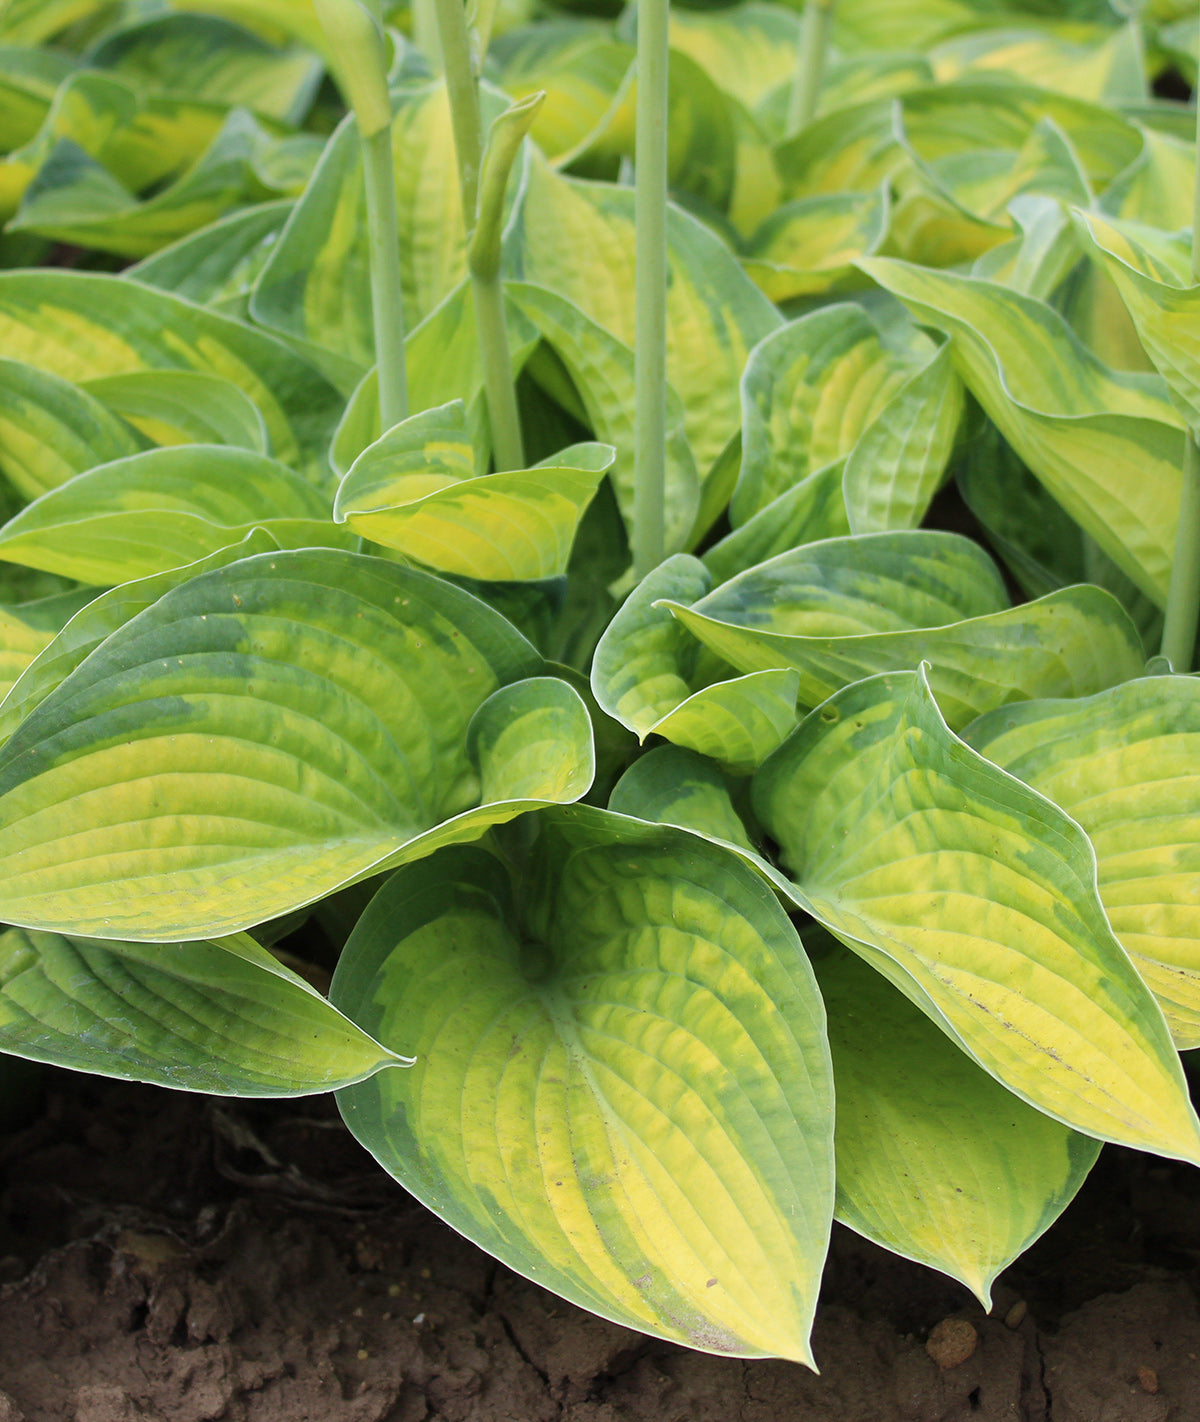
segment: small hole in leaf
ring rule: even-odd
[[[840,714],[836,708],[826,707],[820,711],[820,719],[827,724],[835,724],[840,718]]]

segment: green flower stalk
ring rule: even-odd
[[[633,569],[638,581],[659,565],[665,554],[666,354],[668,137],[669,0],[638,0],[635,208],[636,245],[635,294],[635,446],[633,543]]]
[[[809,124],[815,118],[818,107],[834,9],[834,0],[808,0],[803,17],[796,69],[790,94],[787,118],[787,134],[794,134]]]
[[[1181,497],[1161,649],[1176,672],[1189,672],[1192,668],[1198,627],[1200,623],[1200,451],[1195,430],[1189,429],[1185,445]],[[1195,155],[1196,162],[1191,253],[1192,284],[1200,284],[1200,113],[1198,109]]]
[[[523,468],[525,461],[510,350],[508,344],[501,273],[501,236],[506,185],[521,142],[544,95],[537,95],[504,113],[493,128],[485,158],[478,84],[463,0],[436,0],[438,28],[449,97],[468,243],[468,258],[496,471]]]
[[[408,416],[408,398],[405,353],[405,327],[400,260],[400,246],[391,137],[392,110],[388,86],[388,48],[383,26],[380,0],[312,0],[328,42],[339,85],[355,116],[359,131],[365,184],[374,337],[377,363],[381,427],[385,431]]]

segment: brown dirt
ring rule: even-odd
[[[1196,1297],[1200,1236],[1200,1176],[1187,1169],[1111,1149],[1061,1224],[1005,1275],[988,1318],[958,1285],[837,1231],[814,1342],[822,1376],[779,1361],[746,1362],[691,1353],[596,1320],[507,1271],[433,1218],[382,1175],[342,1128],[329,1101],[231,1104],[51,1073],[40,1120],[0,1141],[0,1422],[670,1422],[1200,1422],[1200,1318]]]

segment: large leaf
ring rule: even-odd
[[[95,397],[51,372],[10,359],[0,361],[0,470],[23,496],[32,499],[98,464],[133,455],[145,447],[146,441]]]
[[[710,758],[679,746],[667,745],[652,748],[633,762],[611,791],[608,809],[652,823],[669,824],[696,832],[707,839],[733,845],[754,856],[756,852],[743,821],[734,804],[727,779]]]
[[[157,445],[224,444],[266,455],[270,441],[262,413],[247,393],[224,378],[201,371],[169,370],[150,370],[95,378],[84,382],[83,388]]]
[[[864,269],[908,306],[915,316],[946,331],[963,380],[1021,458],[1100,547],[1157,603],[1165,603],[1178,507],[1183,449],[1182,424],[1157,378],[1109,370],[1085,349],[1053,308],[992,283],[922,269],[897,261],[874,258],[861,262]]]
[[[1178,1045],[1188,1048],[1200,1046],[1200,821],[1200,682],[1186,677],[1162,676],[1136,680],[1079,701],[1037,701],[993,712],[971,725],[965,734],[974,748],[1054,801],[1085,829],[1094,847],[1098,864],[1100,895],[1112,927],[1160,1003]]]
[[[92,588],[79,591],[55,594],[32,601],[11,605],[0,604],[0,703],[6,698],[15,683],[34,660],[48,648],[64,626],[94,594]]]
[[[282,547],[348,543],[347,535],[333,524],[328,499],[284,465],[247,450],[218,445],[189,445],[152,450],[86,471],[36,499],[0,529],[0,558],[97,585],[115,584],[187,564],[240,540],[254,527],[265,527]]]
[[[154,369],[200,370],[223,377],[246,392],[262,412],[276,458],[316,471],[324,469],[326,444],[341,404],[334,389],[308,364],[273,337],[136,282],[117,282],[106,276],[57,271],[10,271],[0,273],[0,344],[9,356],[72,381]]]
[[[695,219],[672,207],[668,216],[667,370],[669,383],[682,400],[686,433],[701,473],[707,471],[739,426],[738,382],[749,351],[780,322],[779,314],[746,277],[727,248]],[[629,348],[634,342],[634,250],[633,189],[568,179],[555,174],[544,162],[533,162],[517,231],[519,274],[527,281],[554,291]],[[587,264],[579,260],[583,250],[595,255]]]
[[[980,547],[955,534],[916,530],[827,540],[778,556],[739,575],[689,606],[668,600],[673,615],[712,652],[745,673],[792,666],[800,671],[799,704],[813,707],[840,687],[876,672],[914,668],[923,660],[931,661],[930,681],[951,727],[962,727],[983,710],[1039,694],[1085,695],[1137,674],[1145,663],[1140,636],[1113,595],[1087,584],[1065,589],[1032,603],[1009,609],[997,568]]]
[[[1085,1134],[1200,1163],[1200,1124],[1190,1106],[1179,1059],[1158,1006],[1114,936],[1096,890],[1096,861],[1088,839],[1076,823],[1050,802],[966,747],[941,721],[923,672],[876,676],[847,688],[810,715],[756,775],[756,814],[779,845],[802,902],[822,923],[899,987],[987,1071],[1032,1105]]]
[[[458,839],[470,839],[531,805],[585,794],[592,775],[590,723],[576,692],[554,679],[518,680],[540,671],[540,658],[510,625],[472,596],[423,573],[360,555],[317,549],[258,555],[206,573],[171,589],[105,641],[34,709],[0,752],[0,917],[24,926],[141,940],[228,933],[302,906],[353,880]]]
[[[774,301],[781,303],[797,297],[815,295],[862,283],[853,264],[860,257],[874,254],[885,238],[890,209],[888,187],[884,184],[876,194],[844,193],[823,194],[794,201],[775,208],[757,228],[746,244],[743,265],[756,284]]]
[[[336,1089],[387,1067],[409,1063],[376,1043],[248,936],[180,943],[140,944],[12,929],[0,935],[0,1050],[69,1068],[196,1091],[243,1096],[293,1096]]]
[[[496,860],[475,849],[456,849],[389,881],[361,920],[338,962],[332,999],[367,1030],[418,1055],[418,1066],[338,1095],[348,1125],[386,1168],[452,1225],[514,1268],[579,1304],[631,1327],[711,1352],[783,1356],[811,1364],[808,1336],[828,1234],[832,1189],[832,1094],[821,1003],[795,932],[768,889],[731,856],[681,831],[584,809],[543,816],[534,859],[516,891]]]
[[[438,571],[482,580],[533,581],[565,574],[576,529],[615,453],[610,445],[584,444],[561,451],[536,468],[474,476],[475,457],[461,400],[415,415],[393,427],[358,458],[339,486],[333,515],[364,537],[394,549]]]
[[[827,1011],[837,1099],[836,1146],[838,1220],[888,1249],[960,1279],[990,1310],[992,1285],[997,1275],[1050,1226],[1079,1188],[1099,1153],[1099,1145],[1029,1106],[981,1069],[880,975],[850,953],[819,953],[814,964]]]

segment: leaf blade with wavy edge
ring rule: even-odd
[[[885,238],[890,214],[889,186],[883,185],[875,196],[840,192],[799,199],[775,208],[751,235],[741,264],[763,292],[778,304],[802,296],[816,295],[860,283],[853,265],[856,258],[875,254]]]
[[[262,414],[246,392],[223,378],[200,371],[157,370],[94,378],[80,386],[158,446],[186,444],[224,444],[269,455],[269,438]]]
[[[1200,1163],[1200,1130],[1162,1013],[1113,934],[1097,895],[1095,855],[1080,827],[1050,802],[969,749],[947,729],[922,671],[875,676],[844,689],[806,719],[754,778],[754,808],[782,849],[797,901],[903,991],[986,1070],[1028,1103],[1085,1134]]]
[[[33,501],[0,529],[0,558],[101,586],[120,583],[191,563],[241,540],[255,526],[268,530],[279,546],[345,546],[353,540],[332,522],[328,498],[284,465],[248,450],[222,445],[188,445],[154,449],[84,472]]]
[[[531,807],[524,771],[515,776],[523,797],[481,805],[480,784],[505,784],[514,744],[491,728],[470,752],[468,730],[492,695],[541,672],[541,658],[511,626],[475,598],[427,574],[363,555],[317,550],[264,554],[207,572],[172,589],[108,638],[31,713],[0,752],[0,913],[19,926],[146,940],[228,933],[302,906],[348,882],[468,838]],[[566,684],[540,678],[535,690],[558,711],[558,753],[544,756],[543,802],[585,794],[592,772],[591,730],[585,706]],[[519,697],[509,708],[545,741],[544,715]]]
[[[378,1044],[248,936],[184,943],[139,944],[12,929],[0,935],[0,1051],[69,1068],[188,1090],[243,1096],[286,1097],[337,1089],[387,1067],[411,1064]]]
[[[1165,602],[1181,482],[1183,426],[1157,378],[1109,370],[1085,349],[1053,308],[992,283],[922,269],[889,259],[871,258],[860,262],[861,268],[899,299],[919,318],[947,332],[962,379],[1021,458],[1100,547],[1161,607]]]
[[[609,810],[653,823],[667,824],[691,831],[715,842],[730,844],[757,858],[757,853],[734,803],[725,777],[709,758],[688,749],[672,745],[655,747],[635,760],[613,788],[608,805]]]
[[[248,394],[264,417],[275,457],[318,478],[325,476],[327,443],[341,406],[334,388],[311,366],[274,337],[148,286],[87,273],[36,270],[0,272],[0,345],[10,356],[73,381],[157,369],[199,370],[225,378]]]
[[[644,740],[652,734],[712,758],[738,773],[748,773],[772,752],[795,724],[800,674],[792,669],[767,669],[737,678],[696,685],[696,643],[662,603],[662,599],[700,598],[711,588],[711,579],[700,561],[680,553],[665,561],[638,585],[607,628],[596,649],[591,673],[593,693],[602,709]]]
[[[594,437],[619,451],[612,478],[625,523],[632,537],[634,442],[634,356],[630,348],[584,314],[567,299],[550,290],[525,283],[506,283],[508,295],[554,350],[575,384]],[[665,480],[665,542],[668,553],[687,545],[699,507],[699,479],[695,458],[684,434],[684,411],[677,395],[668,387]]]
[[[543,816],[534,879],[517,911],[500,864],[478,850],[458,850],[434,862],[439,875],[401,872],[384,887],[345,948],[331,991],[339,1007],[383,1039],[404,1032],[419,1060],[413,1071],[338,1095],[347,1123],[383,1166],[457,1228],[514,1268],[605,1317],[700,1349],[743,1356],[780,1355],[812,1364],[807,1337],[829,1230],[832,1102],[820,1002],[795,934],[770,892],[725,852],[678,831],[591,809]]]
[[[616,454],[612,446],[585,443],[562,451],[535,468],[475,476],[475,458],[464,403],[456,401],[401,421],[360,455],[342,480],[334,502],[334,518],[367,539],[399,551],[436,571],[484,580],[530,582],[565,574],[577,526]]]
[[[1084,828],[1096,851],[1101,899],[1113,929],[1162,1008],[1179,1047],[1200,1047],[1200,909],[1195,891],[1200,869],[1200,780],[1195,769],[1200,748],[1200,682],[1184,677],[1161,676],[1135,680],[1081,701],[1039,701],[991,713],[971,725],[963,736],[973,748],[1052,800]]]
[[[841,686],[876,672],[912,668],[926,657],[933,662],[932,683],[951,724],[959,727],[994,705],[1038,694],[1041,687],[1060,686],[1060,694],[1083,695],[1139,673],[1144,658],[1137,630],[1113,595],[1087,585],[1065,589],[1029,604],[1010,609],[997,568],[979,546],[957,535],[925,529],[831,539],[793,550],[741,573],[689,606],[667,596],[662,604],[712,653],[744,673],[794,666],[801,672],[800,705],[814,706]]]
[[[668,217],[667,380],[682,402],[686,435],[701,473],[707,472],[739,426],[738,383],[748,352],[781,322],[778,312],[741,270],[732,254],[713,234],[684,212],[672,208]],[[633,189],[560,177],[541,160],[531,163],[525,199],[514,235],[517,267],[524,281],[552,290],[626,346],[633,345]],[[596,254],[585,269],[578,260],[581,249]]]
[[[992,1285],[997,1275],[1045,1231],[1075,1194],[1099,1154],[1099,1143],[1068,1129],[1009,1092],[956,1047],[909,1001],[862,961],[841,949],[815,957],[814,966],[827,1010],[837,1101],[835,1136],[837,1171],[836,1219],[885,1248],[957,1278],[990,1310]]]
[[[101,642],[170,589],[187,578],[261,552],[278,550],[278,544],[261,527],[252,531],[241,542],[222,549],[199,562],[146,578],[126,582],[98,594],[88,588],[89,600],[28,663],[0,701],[0,742],[6,741],[22,720],[94,650]]]
[[[53,374],[18,361],[0,360],[0,471],[20,494],[31,500],[93,466],[135,454],[145,447],[146,440],[87,391]]]
[[[1182,259],[1169,265],[1146,241],[1163,243],[1162,233],[1141,230],[1136,224],[1116,222],[1077,210],[1072,214],[1089,254],[1115,283],[1133,321],[1142,344],[1167,383],[1174,403],[1192,428],[1200,426],[1200,286],[1189,281],[1190,273],[1178,271],[1190,255],[1182,243],[1170,242]]]

